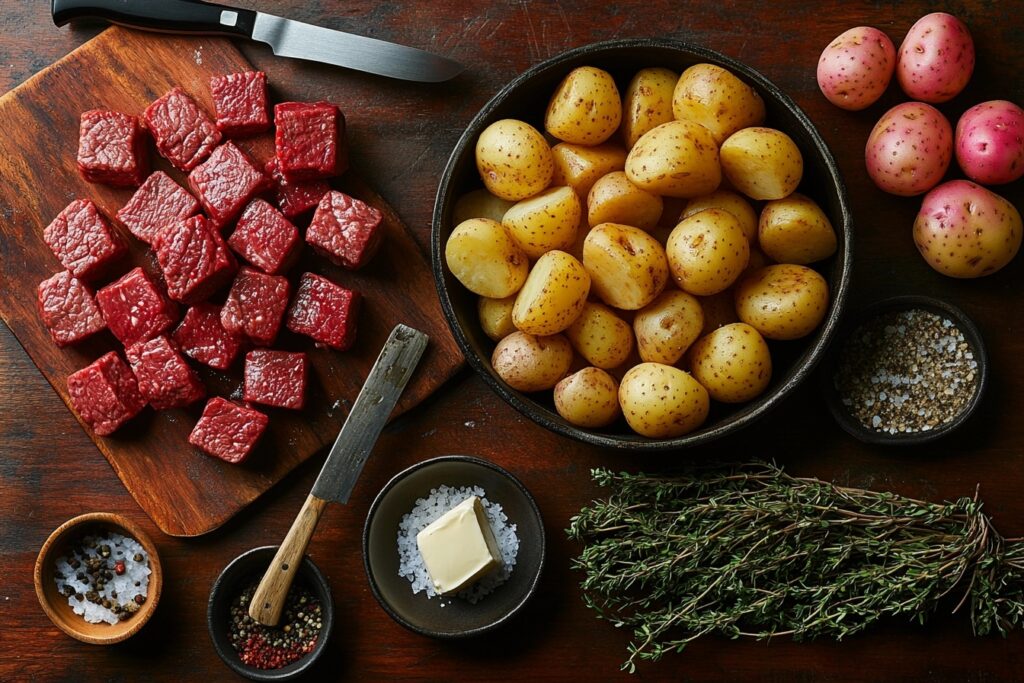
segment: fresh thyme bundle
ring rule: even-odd
[[[956,609],[969,602],[975,634],[1004,633],[1024,621],[1024,539],[1003,539],[994,529],[976,498],[962,498],[953,503],[933,504],[883,492],[836,486],[819,480],[792,477],[773,465],[759,462],[735,467],[699,469],[672,478],[593,470],[594,481],[613,490],[607,499],[594,502],[571,520],[568,535],[586,544],[573,566],[586,574],[581,584],[586,603],[603,618],[634,633],[624,668],[633,671],[638,660],[658,660],[665,652],[680,651],[690,642],[708,633],[762,639],[787,635],[799,640],[823,636],[839,639],[857,632],[884,617],[905,615],[922,623],[946,595]]]

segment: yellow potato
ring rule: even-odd
[[[592,228],[585,239],[583,249],[583,263],[592,280],[593,290],[603,302],[618,309],[637,310],[645,306],[661,293],[668,281],[668,265],[664,249],[659,242],[639,228],[611,223],[605,223]]]
[[[772,369],[771,355],[767,343],[754,327],[743,323],[733,323],[722,327],[701,338],[694,344],[690,358],[693,377],[705,387],[712,399],[726,403],[738,403],[748,401],[760,395],[767,387],[771,379]]]
[[[714,295],[699,298],[703,315],[704,325],[698,336],[701,337],[727,324],[739,321],[735,305],[733,289],[729,289]]]
[[[828,309],[829,295],[828,285],[822,276],[806,266],[789,264],[780,264],[768,266],[745,276],[739,283],[735,291],[737,313],[741,321],[754,327],[766,338],[778,340],[788,340],[800,338],[812,332],[820,324]]]
[[[626,361],[634,347],[633,331],[629,324],[616,315],[612,309],[601,303],[587,302],[579,316],[567,329],[565,333],[575,349],[588,363],[602,369],[609,369],[617,367]]]
[[[581,199],[587,197],[590,190],[597,180],[603,176],[614,171],[621,171],[624,167],[626,159],[626,152],[621,146],[611,143],[590,147],[566,143],[559,143],[552,148],[554,168],[552,184],[557,186],[567,185],[573,188]]]
[[[502,298],[516,293],[525,281],[529,268],[528,258],[509,236],[500,223],[486,218],[466,220],[457,226],[446,243],[445,254],[447,266],[458,281],[473,293],[491,298]]]
[[[616,171],[603,176],[592,187],[587,198],[588,224],[592,227],[602,223],[618,223],[649,230],[656,226],[662,214],[663,204],[661,197],[643,190],[631,183],[624,172]]]
[[[494,196],[484,188],[465,193],[457,200],[453,210],[452,223],[456,225],[473,218],[486,218],[501,222],[506,211],[513,206],[513,202]]]
[[[535,195],[549,186],[554,172],[554,164],[551,149],[541,133],[527,123],[513,119],[504,119],[491,124],[479,136],[475,149],[477,169],[487,189],[494,195],[505,200],[516,201]]]
[[[643,135],[631,149],[626,160],[625,171],[631,182],[643,189],[656,194],[686,198],[700,196],[716,190],[721,180],[718,146],[710,132],[701,125],[688,121],[670,121],[654,128]]]
[[[499,341],[517,330],[512,321],[512,311],[516,296],[512,295],[499,299],[480,297],[478,301],[478,315],[482,330],[492,341]]]
[[[569,186],[549,188],[539,194],[516,203],[505,214],[502,223],[512,238],[531,259],[536,259],[546,252],[553,250],[569,250],[576,240],[577,227],[581,220],[582,210],[580,199]]]
[[[516,298],[512,313],[513,323],[517,329],[535,335],[551,335],[562,331],[571,325],[580,314],[587,300],[591,284],[590,276],[581,263],[567,252],[555,250],[546,253],[537,260],[526,279]]]
[[[629,83],[623,103],[622,130],[627,149],[632,148],[641,136],[658,125],[671,121],[674,117],[672,105],[673,95],[679,77],[676,72],[663,68],[645,68],[637,72]]]
[[[679,221],[705,209],[712,208],[724,209],[733,215],[739,222],[748,240],[753,244],[757,240],[758,216],[748,200],[737,193],[728,190],[720,189],[712,193],[691,199],[682,212]]]
[[[681,221],[670,235],[666,244],[666,252],[672,276],[681,289],[694,295],[707,296],[723,291],[732,285],[747,266],[750,250],[749,243],[738,220],[730,213],[722,209],[705,209]]]
[[[515,390],[526,392],[532,392],[552,389],[567,373],[573,360],[573,351],[567,339],[563,335],[545,336],[536,336],[517,331],[499,341],[492,355],[492,366],[499,377]]]
[[[735,131],[748,127],[761,125],[765,118],[765,106],[762,99],[755,90],[726,69],[712,64],[698,64],[685,69],[675,86],[672,103],[673,112],[676,119],[688,120],[698,123],[710,130],[718,146]]]
[[[820,207],[811,199],[797,192],[785,198],[768,202],[762,209],[758,229],[758,236],[760,247],[770,259],[780,263],[807,264],[822,260],[832,255],[837,248],[837,238],[831,223]]]
[[[791,138],[781,131],[764,127],[749,127],[733,133],[720,147],[721,168],[729,182],[738,190],[749,197],[760,200],[782,199],[795,191],[801,182],[803,170],[803,160],[799,149]]]
[[[624,376],[619,387],[619,402],[624,415],[631,428],[641,435],[653,438],[669,438],[684,435],[699,427],[706,419],[709,409],[709,396],[705,388],[688,373],[672,366],[656,363],[642,363],[630,369]]]
[[[633,329],[636,335],[640,358],[646,362],[655,362],[674,366],[698,337],[704,325],[704,316],[700,301],[695,297],[687,293],[673,289],[665,291],[649,305],[637,312],[633,322]]]
[[[560,140],[576,144],[593,146],[605,142],[619,126],[622,113],[621,99],[613,77],[605,71],[594,67],[579,67],[570,72],[561,83],[549,102],[545,115],[545,127],[548,132]]]
[[[595,367],[586,367],[559,381],[554,390],[554,404],[557,412],[569,423],[579,427],[590,428],[599,428],[609,425],[617,419],[621,413],[618,401],[618,382],[605,371]]]

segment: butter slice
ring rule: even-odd
[[[444,596],[455,593],[470,585],[501,565],[501,555],[480,499],[476,496],[471,496],[422,530],[417,536],[417,545],[436,591]]]

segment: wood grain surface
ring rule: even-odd
[[[1024,97],[1024,18],[1019,1],[817,3],[732,1],[605,3],[438,0],[406,2],[255,0],[248,6],[441,52],[470,67],[458,80],[437,86],[407,84],[310,64],[275,59],[265,47],[242,46],[247,57],[267,72],[282,99],[337,98],[348,112],[354,164],[426,245],[434,193],[441,169],[464,124],[503,84],[529,66],[567,48],[614,37],[651,35],[686,40],[722,51],[760,70],[801,104],[832,148],[847,182],[858,235],[852,307],[902,292],[934,294],[962,307],[977,320],[989,346],[994,380],[977,416],[958,433],[937,444],[909,450],[863,446],[834,425],[813,384],[807,385],[765,422],[714,448],[639,458],[592,449],[553,435],[522,418],[467,372],[386,429],[348,505],[328,508],[308,552],[331,582],[340,616],[327,653],[309,680],[631,680],[617,670],[625,656],[626,634],[596,619],[582,604],[569,560],[579,549],[562,532],[572,514],[598,494],[587,474],[594,466],[650,470],[714,458],[774,457],[793,472],[935,499],[980,493],[998,528],[1006,535],[1024,535],[1024,257],[993,277],[959,282],[934,274],[917,255],[909,230],[919,202],[885,195],[872,187],[863,169],[863,146],[871,127],[887,108],[903,100],[895,85],[869,110],[853,114],[835,109],[818,93],[813,70],[826,43],[848,27],[869,24],[884,30],[898,43],[917,17],[942,7],[966,20],[978,46],[978,67],[966,91],[942,109],[951,119],[979,100]],[[0,328],[0,550],[4,583],[0,590],[0,680],[236,680],[214,654],[205,629],[205,607],[211,582],[231,559],[249,548],[282,538],[312,485],[320,459],[307,463],[222,528],[197,540],[164,537],[133,501],[9,331]],[[501,632],[468,642],[433,642],[403,630],[377,606],[365,580],[359,548],[363,519],[374,494],[400,469],[431,456],[462,452],[490,459],[515,473],[535,496],[545,518],[549,557],[538,595],[523,616]],[[644,665],[632,680],[887,681],[1015,681],[1024,673],[1024,636],[973,638],[966,615],[950,616],[951,602],[924,627],[895,620],[840,643],[748,642],[709,638],[656,665]],[[64,636],[43,616],[32,590],[32,565],[40,545],[60,522],[89,509],[126,513],[155,536],[165,567],[165,592],[154,618],[136,637],[115,647],[91,647]],[[15,4],[0,15],[0,91],[12,88],[96,33],[98,25],[59,30],[50,25],[45,2]],[[1024,185],[1020,181],[999,191],[1024,207]]]

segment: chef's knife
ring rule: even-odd
[[[463,71],[463,66],[457,62],[422,50],[300,22],[260,12],[193,0],[52,0],[52,16],[56,25],[62,26],[75,19],[95,18],[140,29],[173,33],[217,34],[250,39],[268,44],[276,55],[326,63],[399,79],[424,82],[438,82],[450,79]]]

